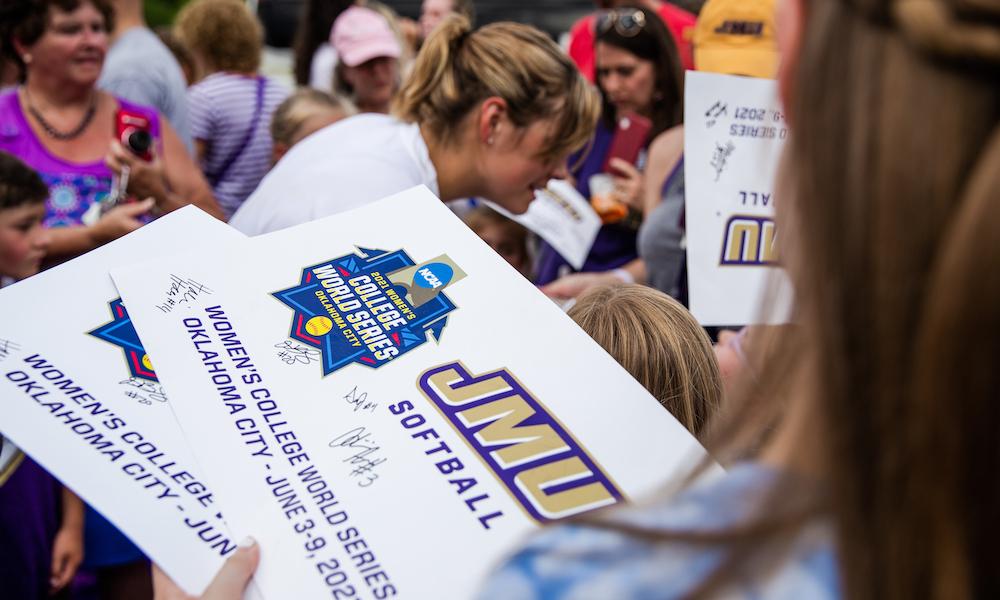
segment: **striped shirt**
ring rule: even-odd
[[[212,186],[215,197],[228,219],[253,191],[271,166],[272,144],[269,132],[271,118],[276,108],[289,94],[289,90],[272,80],[263,76],[263,99],[261,113],[247,143],[243,145],[256,110],[258,81],[256,77],[221,72],[210,75],[188,89],[192,138],[205,143],[206,149],[202,162],[202,169]]]

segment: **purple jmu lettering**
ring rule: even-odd
[[[618,502],[624,496],[585,450],[545,408],[511,373],[503,369],[475,376],[458,361],[427,370],[418,380],[421,391],[477,453],[479,457],[534,519],[543,522],[564,518]]]

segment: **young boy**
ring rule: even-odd
[[[4,152],[0,152],[0,277],[16,280],[23,279],[37,273],[49,243],[49,232],[41,226],[45,211],[45,201],[49,194],[48,188],[36,173],[19,160]]]
[[[58,593],[70,583],[82,558],[83,504],[72,492],[64,488],[38,465],[16,452],[4,441],[1,457],[7,464],[0,465],[0,552],[0,589],[4,598],[43,598]],[[37,173],[9,154],[0,151],[0,280],[20,280],[37,273],[49,243],[49,233],[41,224],[49,191]],[[17,315],[4,315],[4,318],[17,318]]]

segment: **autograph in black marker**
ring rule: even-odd
[[[276,354],[284,363],[289,365],[296,364],[310,364],[321,360],[321,354],[320,350],[296,343],[292,340],[286,340],[273,346],[280,351]]]
[[[367,392],[359,392],[356,385],[349,393],[344,396],[344,400],[353,407],[354,412],[358,412],[359,410],[366,411],[373,413],[378,406],[377,402],[369,401],[367,400],[368,396]]]
[[[351,455],[341,461],[347,463],[352,467],[351,476],[358,478],[358,486],[364,488],[371,486],[378,478],[376,467],[386,462],[387,458],[377,457],[376,453],[381,449],[371,437],[371,433],[367,431],[365,427],[358,427],[338,436],[329,443],[329,447],[356,451]]]
[[[0,339],[0,361],[6,359],[13,352],[20,351],[20,346],[14,342],[10,341],[11,340]]]
[[[163,303],[156,306],[164,313],[169,313],[175,308],[180,305],[192,302],[202,295],[210,295],[213,291],[206,286],[190,278],[183,278],[177,275],[171,274],[169,287],[166,293],[166,297]]]

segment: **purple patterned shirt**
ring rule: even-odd
[[[20,106],[16,89],[11,89],[0,94],[0,149],[14,155],[38,172],[49,188],[51,194],[46,202],[46,215],[43,224],[48,227],[60,227],[81,225],[83,215],[91,205],[105,197],[110,191],[112,183],[112,173],[103,160],[91,163],[73,163],[60,158],[49,152],[35,135]],[[152,136],[160,140],[160,127],[159,118],[155,110],[118,99],[122,108],[145,115],[150,119]],[[109,130],[108,142],[110,146],[114,132]]]

